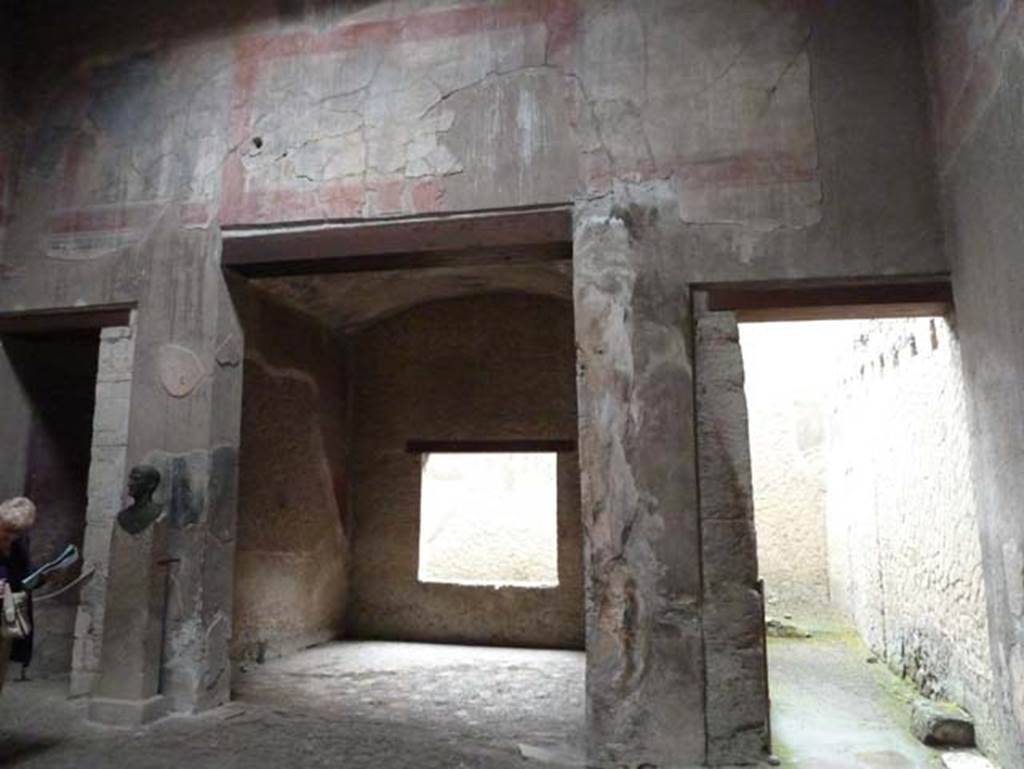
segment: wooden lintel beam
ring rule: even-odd
[[[247,228],[226,228],[223,233],[222,266],[248,275],[293,274],[300,271],[311,272],[406,268],[425,265],[430,266],[456,255],[463,259],[478,251],[483,259],[501,253],[525,254],[531,249],[537,249],[542,256],[564,258],[567,253],[571,256],[572,230],[572,209],[567,204],[547,207],[400,218],[367,222],[351,222]]]
[[[550,243],[530,246],[517,246],[419,252],[337,256],[300,260],[283,260],[275,262],[256,262],[237,264],[231,269],[235,272],[249,278],[263,278],[307,274],[330,274],[423,269],[448,267],[487,266],[572,260],[572,247],[570,243]]]
[[[518,439],[514,440],[411,440],[406,443],[406,452],[415,454],[436,453],[553,453],[572,452],[576,450],[576,442],[572,440],[543,440]]]
[[[18,312],[0,312],[0,334],[44,334],[60,332],[92,331],[111,326],[127,326],[130,322],[132,305],[112,305],[92,308],[59,308]]]
[[[742,321],[833,319],[864,317],[889,317],[942,314],[954,305],[951,285],[945,280],[930,280],[920,282],[897,282],[882,284],[862,284],[785,288],[732,287],[703,289],[707,296],[707,309],[711,311],[734,311]]]

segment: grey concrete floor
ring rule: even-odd
[[[797,769],[921,769],[941,766],[939,753],[922,745],[909,732],[911,688],[880,663],[867,663],[870,653],[855,635],[826,623],[809,625],[815,635],[810,639],[769,639],[769,675],[772,705],[773,748],[785,766]]]
[[[556,765],[547,760],[573,754],[579,742],[583,720],[584,665],[582,653],[446,646],[355,642],[326,645],[257,667],[236,677],[235,702],[199,717],[170,717],[144,730],[113,730],[83,723],[85,701],[66,699],[66,681],[55,680],[8,684],[0,698],[0,766],[22,769],[97,769],[116,766],[137,769],[242,769],[320,768],[516,769]]]

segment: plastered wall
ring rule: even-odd
[[[990,751],[998,748],[994,688],[976,489],[970,467],[971,443],[960,345],[956,332],[943,317],[880,320],[748,324],[741,327],[754,469],[754,493],[759,561],[770,601],[810,620],[830,603],[882,659],[929,696],[957,701],[975,716],[982,745]]]
[[[230,630],[234,487],[242,383],[240,331],[219,264],[221,226],[428,215],[561,202],[575,206],[574,271],[583,515],[588,531],[588,733],[595,763],[703,762],[707,743],[699,711],[704,687],[689,285],[700,282],[911,275],[944,271],[916,16],[908,4],[877,0],[854,3],[730,2],[603,3],[592,0],[545,0],[331,3],[303,0],[176,4],[145,0],[130,6],[42,1],[12,7],[14,116],[19,131],[0,277],[0,311],[124,302],[137,304],[139,319],[128,462],[158,451],[199,464],[194,480],[205,493],[195,526],[178,539],[181,616],[173,618],[169,641],[177,673],[169,683],[182,707],[206,708],[227,697],[226,647]]]
[[[765,582],[765,595],[769,616],[811,616],[829,601],[828,559],[825,518],[826,484],[826,404],[823,397],[833,385],[836,342],[842,343],[832,324],[789,323],[740,324],[746,394],[749,413],[749,431],[760,576]]]
[[[1024,51],[1024,5],[1016,0],[1008,2],[926,0],[922,4],[931,82],[931,103],[948,255],[953,274],[972,438],[971,467],[978,500],[996,692],[994,699],[1000,732],[1001,758],[1007,766],[1024,766],[1024,514],[1024,388],[1024,346],[1020,345],[1024,330],[1024,271],[1020,270],[1021,216],[1024,194],[1019,181],[1024,173]]]
[[[699,297],[695,346],[698,467],[701,493],[700,499],[704,613],[702,624],[706,665],[707,759],[711,766],[732,766],[750,763],[755,757],[768,757],[770,709],[764,639],[765,625],[764,599],[758,587],[758,554],[748,429],[748,415],[744,389],[743,360],[735,314],[727,312],[705,312],[703,298]]]
[[[347,597],[349,534],[345,483],[348,470],[348,389],[345,353],[341,340],[314,323],[250,293],[239,300],[245,302],[246,351],[239,484],[239,498],[231,655],[234,660],[261,660],[342,636]]]
[[[353,352],[354,416],[352,581],[347,626],[353,637],[566,648],[583,647],[583,546],[579,502],[579,477],[575,451],[559,454],[557,472],[558,587],[549,589],[496,588],[418,582],[418,566],[421,459],[405,449],[408,440],[573,440],[575,435],[575,390],[571,308],[565,302],[522,295],[489,295],[422,305],[371,327],[355,338]],[[486,514],[486,501],[481,499],[481,516]]]
[[[959,341],[944,318],[868,322],[845,328],[847,355],[839,359],[839,370],[846,373],[829,398],[827,489],[828,562],[833,601],[854,623],[862,637],[889,665],[929,695],[958,701],[975,716],[984,747],[993,749],[993,680],[975,486],[970,467],[970,443]]]
[[[131,383],[135,350],[133,326],[103,328],[100,332],[99,353],[95,386],[96,407],[93,416],[91,456],[88,477],[88,498],[85,534],[82,549],[83,568],[94,568],[94,573],[77,593],[79,599],[74,624],[74,640],[70,689],[72,695],[81,696],[91,692],[99,676],[108,581],[110,548],[115,517],[128,501],[125,486],[128,471],[126,461],[131,394]]]

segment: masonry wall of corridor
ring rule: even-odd
[[[741,325],[750,425],[754,499],[760,569],[765,585],[769,618],[784,627],[814,633],[834,622],[851,626],[873,653],[926,697],[958,703],[974,717],[981,747],[998,751],[994,688],[975,485],[969,464],[970,446],[959,338],[950,317],[923,317],[871,320],[753,323]]]

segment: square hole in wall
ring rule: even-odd
[[[518,453],[424,453],[422,465],[420,537],[418,580],[422,582],[499,587],[551,588],[558,586],[557,539],[557,453]]]

